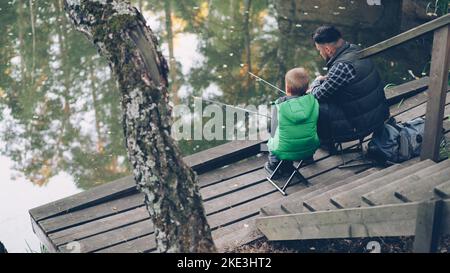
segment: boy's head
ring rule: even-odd
[[[295,68],[287,72],[286,76],[285,77],[286,88],[286,92],[288,96],[301,96],[305,94],[308,89],[309,85],[309,78],[307,70],[301,67],[299,68]]]

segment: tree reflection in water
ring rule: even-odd
[[[64,14],[62,0],[50,1],[36,1],[19,0],[11,2],[1,1],[1,7],[0,66],[1,153],[15,162],[15,170],[36,185],[45,185],[50,178],[63,171],[71,175],[79,188],[87,189],[129,174],[121,124],[121,113],[118,89],[106,62],[98,56],[93,47],[70,26]],[[281,87],[285,72],[292,67],[301,65],[307,67],[312,74],[323,73],[323,63],[311,42],[310,35],[317,26],[327,23],[337,24],[349,41],[368,46],[430,19],[425,15],[426,1],[383,1],[384,6],[368,6],[365,1],[297,0],[281,1],[232,0],[228,1],[208,0],[137,0],[132,2],[140,9],[160,38],[164,53],[172,69],[170,75],[172,100],[174,104],[185,103],[191,105],[193,101],[191,95],[206,96],[228,104],[266,104],[277,97],[277,93],[254,81],[247,72],[252,72]],[[421,76],[429,60],[430,37],[427,36],[376,58],[381,74],[386,82],[398,83],[412,79],[412,74]],[[223,143],[223,141],[183,141],[179,143],[184,154],[190,154]]]

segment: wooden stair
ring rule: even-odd
[[[404,176],[394,181],[390,181],[382,186],[367,192],[362,195],[362,200],[366,203],[371,206],[390,204],[400,203],[404,201],[396,197],[395,192],[407,187],[410,184],[418,181],[422,181],[424,182],[416,186],[419,188],[423,188],[428,187],[429,183],[429,177],[435,174],[438,174],[446,169],[450,168],[450,160],[444,160],[446,161],[424,168],[420,168],[413,165],[412,168],[416,170],[404,178]],[[441,183],[446,182],[442,181]]]
[[[300,191],[281,202],[269,204],[261,209],[260,217],[256,219],[256,225],[268,240],[286,240],[340,238],[380,237],[399,236],[412,236],[416,234],[416,225],[428,216],[422,219],[421,209],[433,207],[432,201],[450,198],[450,159],[437,163],[430,160],[418,162],[418,158],[381,170],[371,168],[349,177],[309,191]],[[443,234],[450,234],[450,200],[443,200],[443,207],[439,212],[442,216]]]
[[[308,208],[311,211],[320,211],[339,208],[342,208],[342,206],[337,206],[337,202],[332,202],[333,198],[342,194],[345,194],[354,190],[362,191],[365,188],[377,187],[378,181],[384,181],[380,183],[385,183],[385,181],[390,181],[394,180],[398,177],[410,172],[411,167],[409,162],[402,165],[395,165],[380,171],[341,186],[331,191],[325,193],[319,196],[312,198],[308,200],[304,201],[304,206]],[[430,160],[426,162],[420,164],[425,166],[426,165],[432,164]]]

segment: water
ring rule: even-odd
[[[62,0],[50,1],[9,0],[0,2],[0,93],[0,221],[0,239],[11,252],[39,251],[39,242],[32,232],[28,213],[29,209],[117,179],[130,174],[122,133],[119,92],[107,64],[81,34],[72,29],[63,12]],[[297,0],[251,1],[237,1],[197,0],[175,1],[140,0],[132,2],[140,8],[151,27],[160,39],[162,50],[173,70],[170,76],[172,100],[175,104],[192,103],[191,95],[208,97],[228,104],[266,104],[277,97],[278,93],[248,76],[248,70],[281,87],[284,74],[289,68],[300,65],[308,68],[312,74],[324,74],[323,63],[313,46],[310,35],[319,24],[332,23],[340,27],[349,41],[366,46],[370,45],[431,19],[426,14],[427,1],[381,1],[389,4],[369,6],[366,1]],[[429,35],[375,58],[385,83],[397,84],[427,74],[431,40]],[[224,141],[179,141],[184,154],[191,154],[222,143]],[[167,23],[171,26],[173,32],[167,32]],[[167,14],[171,14],[170,20],[166,22]]]

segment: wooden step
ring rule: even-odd
[[[281,215],[283,214],[298,213],[302,212],[303,208],[302,201],[303,197],[315,191],[319,190],[323,187],[332,184],[336,183],[341,180],[347,178],[354,173],[349,170],[342,172],[338,172],[337,176],[328,177],[328,178],[322,181],[302,190],[288,195],[280,200],[277,200],[261,208],[261,214],[266,216]]]
[[[414,159],[391,167],[399,166],[395,169],[392,169],[391,171],[372,178],[374,179],[367,179],[363,181],[358,185],[354,185],[350,190],[341,192],[335,195],[330,198],[330,202],[338,208],[348,208],[359,207],[362,202],[360,196],[390,182],[392,182],[409,174],[415,170],[426,167],[434,165],[434,162],[429,160],[424,162],[419,162],[418,158]]]
[[[436,194],[440,197],[444,199],[446,199],[450,198],[450,182],[446,182],[446,183],[441,184],[437,186],[436,186],[434,190]]]
[[[292,240],[301,240],[343,238],[389,237],[408,236],[412,236],[416,235],[416,224],[418,220],[418,210],[422,204],[418,202],[406,203],[363,208],[357,208],[311,213],[306,213],[268,217],[264,217],[256,219],[256,226],[266,237],[269,241]],[[441,213],[443,221],[439,226],[438,231],[438,235],[445,235],[450,234],[450,200],[445,200],[443,204]]]
[[[450,160],[447,160],[426,168],[418,167],[417,165],[417,170],[411,174],[403,178],[400,178],[395,181],[388,183],[386,183],[382,186],[367,193],[362,196],[362,200],[371,206],[389,204],[401,203],[402,201],[394,195],[395,191],[399,190],[403,185],[417,181],[422,178],[426,178],[435,173],[450,167]]]
[[[357,175],[352,176],[347,179],[339,181],[339,182],[329,186],[330,187],[324,187],[314,192],[310,195],[305,196],[302,202],[302,204],[304,211],[308,211],[312,212],[320,210],[324,211],[325,210],[336,209],[329,201],[329,197],[328,193],[334,190],[354,182],[371,175],[380,170],[376,168],[372,168]]]
[[[446,182],[450,181],[450,168],[446,168],[429,176],[430,177],[425,177],[411,183],[403,185],[402,187],[395,192],[395,196],[404,202],[408,202],[423,201],[432,199],[433,197],[437,197],[434,192],[434,188],[439,185]]]
[[[332,184],[321,188],[304,196],[302,200],[308,200],[320,195],[324,193],[345,185],[349,184],[353,182],[366,177],[370,175],[383,170],[384,169],[376,168],[378,167],[373,167],[352,176],[346,179],[344,179]]]
[[[341,186],[332,190],[310,199],[304,201],[303,205],[311,211],[318,211],[330,209],[335,209],[338,208],[330,202],[330,198],[339,194],[344,193],[364,184],[369,183],[379,178],[383,178],[388,176],[393,173],[397,172],[398,170],[407,169],[407,165],[395,165],[377,172],[363,178],[358,179],[350,183]],[[432,164],[430,160],[430,162],[422,164]]]

